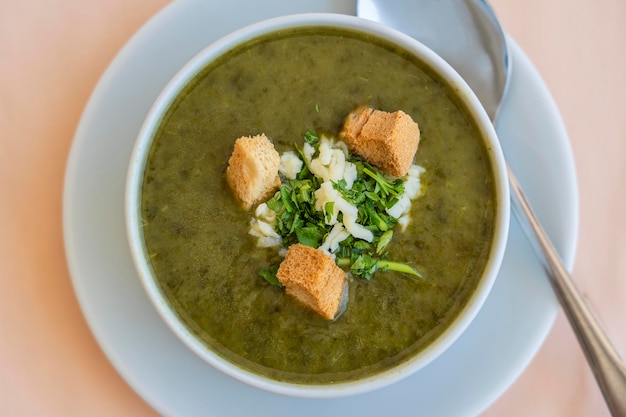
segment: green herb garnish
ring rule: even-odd
[[[387,260],[388,255],[387,248],[393,237],[393,229],[398,220],[385,212],[395,204],[404,191],[404,183],[402,179],[390,178],[382,172],[357,156],[349,155],[346,160],[356,165],[357,177],[350,189],[343,178],[332,185],[348,203],[358,208],[358,216],[356,222],[372,232],[374,237],[371,243],[350,236],[339,243],[339,248],[335,254],[338,266],[349,268],[352,275],[370,280],[377,270],[390,270],[420,277],[419,273],[406,264]],[[297,148],[297,155],[305,164],[295,180],[287,180],[282,183],[279,190],[267,203],[268,207],[276,213],[276,232],[281,236],[284,248],[296,243],[318,248],[323,243],[333,227],[327,224],[332,219],[334,211],[334,202],[327,202],[321,211],[315,209],[315,192],[323,181],[312,173],[301,150]],[[316,153],[319,149],[320,137],[310,130],[304,134],[304,141],[315,148]],[[275,277],[276,266],[259,272],[265,279],[274,285],[278,281]],[[338,221],[344,220],[340,211]]]
[[[305,133],[304,138],[305,142],[308,143],[316,148],[316,150],[319,145],[319,137],[313,132],[309,130],[308,129]]]
[[[264,268],[259,271],[259,275],[265,279],[269,283],[274,286],[283,287],[282,283],[278,279],[276,275],[279,265],[275,264],[268,267],[269,268]]]

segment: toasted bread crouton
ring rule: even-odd
[[[399,110],[392,113],[372,109],[361,105],[346,117],[340,137],[348,146],[354,152],[373,165],[396,177],[405,176],[413,162],[419,144],[420,136],[419,126],[409,115]]]
[[[277,278],[285,286],[287,294],[291,295],[326,319],[330,320],[334,318],[338,311],[342,299],[346,273],[337,266],[332,257],[326,252],[307,246],[298,243],[290,246],[277,272]]]
[[[262,134],[257,136],[240,137],[235,142],[233,152],[229,160],[229,165],[226,171],[226,179],[235,196],[246,210],[270,197],[280,185],[281,181],[278,173],[280,162],[280,155],[266,136]]]

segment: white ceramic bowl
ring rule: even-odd
[[[496,134],[488,117],[475,95],[459,75],[441,58],[422,44],[399,32],[374,22],[351,16],[334,14],[300,14],[271,19],[254,24],[236,31],[212,44],[198,54],[183,67],[168,84],[156,100],[147,117],[138,136],[131,158],[127,182],[125,210],[129,242],[133,260],[139,276],[149,298],[163,319],[180,340],[201,358],[220,371],[242,382],[267,391],[285,395],[314,398],[337,397],[366,392],[384,387],[417,371],[435,359],[457,339],[477,314],[488,295],[497,275],[503,255],[508,234],[509,216],[509,193],[504,160]],[[146,252],[141,223],[141,194],[144,170],[153,138],[163,115],[177,95],[191,79],[209,63],[232,48],[253,38],[278,30],[303,26],[337,27],[366,33],[392,42],[411,52],[433,69],[455,89],[467,105],[486,141],[494,171],[497,197],[496,229],[490,257],[482,278],[470,300],[454,322],[431,344],[412,358],[389,370],[360,380],[336,384],[316,385],[285,383],[242,369],[214,352],[190,331],[174,311],[158,283]]]

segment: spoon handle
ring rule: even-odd
[[[536,249],[542,260],[552,286],[569,321],[576,335],[595,376],[610,411],[614,417],[626,417],[626,366],[610,341],[594,313],[567,271],[561,260],[535,215],[524,194],[513,172],[507,167],[511,189],[511,200],[513,209],[530,241],[537,244]]]

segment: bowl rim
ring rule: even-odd
[[[294,397],[313,398],[328,398],[359,394],[382,388],[409,376],[437,358],[458,339],[478,313],[488,296],[497,276],[505,251],[510,219],[509,190],[505,161],[494,127],[475,94],[457,72],[443,59],[422,43],[401,32],[382,24],[354,16],[334,13],[300,13],[262,20],[240,28],[211,43],[199,52],[177,71],[154,101],[146,116],[135,141],[128,167],[125,191],[124,214],[127,238],[133,263],[146,294],[162,319],[184,345],[217,370],[245,384],[270,392]],[[238,45],[257,37],[277,31],[303,27],[321,27],[346,29],[377,37],[398,45],[422,61],[449,84],[464,103],[481,133],[489,155],[495,181],[496,197],[496,214],[494,234],[486,267],[477,287],[455,320],[429,345],[414,356],[387,370],[353,381],[324,384],[304,384],[279,381],[243,368],[216,353],[185,325],[171,306],[157,280],[146,252],[141,224],[141,194],[144,170],[155,133],[165,113],[182,89],[209,63]]]

